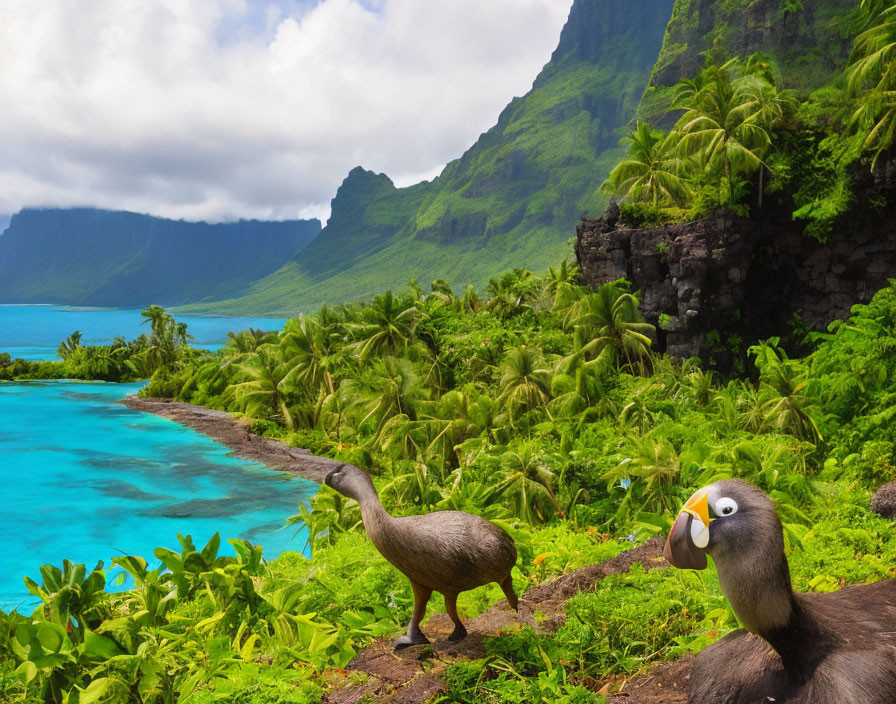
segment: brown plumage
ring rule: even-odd
[[[700,570],[706,566],[705,553],[713,557],[723,591],[745,629],[735,631],[699,653],[691,673],[689,702],[700,704],[896,704],[896,579],[885,580],[874,584],[850,586],[833,593],[806,594],[793,591],[783,541],[783,530],[772,500],[758,488],[741,480],[722,480],[696,492],[683,507],[668,537],[664,555],[675,566]]]
[[[447,613],[456,626],[449,639],[455,641],[464,638],[467,633],[456,611],[456,601],[459,593],[492,582],[499,583],[512,609],[518,605],[510,574],[517,557],[514,541],[506,532],[478,516],[458,511],[442,511],[424,515],[394,517],[386,512],[368,475],[354,465],[342,464],[328,473],[324,483],[346,496],[359,502],[365,529],[372,542],[386,559],[408,577],[412,585],[415,602],[414,612],[407,633],[396,642],[395,649],[429,642],[419,627],[432,591],[443,593]]]

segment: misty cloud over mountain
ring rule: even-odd
[[[4,4],[4,40],[0,45],[0,214],[31,206],[97,206],[192,219],[325,217],[337,186],[355,164],[390,173],[400,185],[431,177],[493,123],[511,96],[525,93],[548,58],[570,7],[570,0],[397,0],[258,3],[221,0],[187,3],[99,0],[83,3],[48,0]]]

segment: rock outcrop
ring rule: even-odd
[[[640,229],[624,229],[613,214],[598,220],[583,220],[577,229],[576,254],[586,282],[593,286],[625,276],[642,294],[642,311],[649,322],[657,326],[657,349],[678,357],[698,356],[727,368],[744,343],[787,332],[798,314],[809,328],[822,329],[833,320],[847,317],[853,304],[865,302],[896,273],[896,161],[892,159],[857,177],[854,189],[857,204],[841,217],[825,243],[804,236],[802,223],[791,220],[788,204],[767,209],[764,217],[756,220],[720,213],[695,222]]]
[[[881,486],[873,496],[870,503],[871,510],[880,515],[886,518],[896,518],[896,482],[890,482]]]

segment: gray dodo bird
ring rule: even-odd
[[[413,589],[414,612],[406,634],[395,643],[395,650],[413,645],[430,643],[419,627],[432,591],[443,593],[447,614],[456,626],[448,640],[455,641],[463,639],[467,632],[457,613],[456,602],[459,593],[492,582],[500,585],[511,607],[517,610],[518,602],[509,573],[516,562],[517,554],[513,539],[503,530],[478,516],[458,511],[441,511],[423,515],[393,517],[383,508],[371,479],[364,471],[350,464],[342,464],[329,472],[325,479],[326,484],[347,497],[358,500],[365,529],[373,544],[387,560],[409,578]]]
[[[772,500],[760,489],[740,479],[721,480],[697,491],[682,508],[669,534],[664,552],[666,559],[677,568],[702,569],[707,566],[706,553],[715,561],[722,590],[745,629],[736,630],[700,652],[691,671],[689,702],[698,704],[896,704],[896,579],[846,587],[833,593],[798,593],[792,589],[788,564],[784,551],[783,530]]]

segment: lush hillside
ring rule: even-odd
[[[677,0],[649,84],[638,110],[639,118],[663,122],[663,114],[671,106],[674,93],[671,89],[679,80],[696,77],[706,60],[720,62],[732,57],[746,57],[758,51],[773,64],[780,75],[781,87],[807,91],[820,87],[841,71],[849,54],[851,39],[843,29],[843,21],[857,3],[853,0],[732,0],[724,2],[713,0]]]
[[[332,217],[320,235],[302,254],[273,275],[254,284],[248,296],[201,308],[217,312],[285,313],[367,297],[386,287],[404,285],[412,276],[426,283],[439,276],[453,285],[483,287],[490,277],[509,267],[545,268],[563,255],[580,216],[601,214],[608,200],[597,189],[621,154],[618,144],[622,129],[633,116],[655,60],[672,7],[672,0],[575,0],[555,51],[526,96],[512,100],[497,121],[461,158],[448,164],[438,179],[397,190],[388,178],[356,168],[348,175],[332,202]]]
[[[871,607],[874,619],[812,618],[826,601],[832,611],[894,576],[896,529],[872,494],[883,485],[896,488],[896,279],[818,333],[795,320],[763,341],[737,338],[745,313],[783,325],[769,292],[787,274],[757,260],[775,258],[782,269],[808,263],[830,289],[828,271],[851,281],[831,302],[835,312],[886,271],[873,239],[892,241],[896,138],[896,19],[892,0],[865,0],[851,23],[852,57],[810,94],[789,92],[790,58],[712,55],[676,85],[674,125],[666,132],[637,123],[625,158],[611,173],[607,187],[627,199],[594,235],[599,273],[582,275],[568,260],[541,276],[519,269],[495,277],[486,296],[434,280],[430,294],[415,287],[289,319],[281,331],[236,333],[215,353],[189,348],[187,329],[157,307],[144,311],[152,326],[143,338],[107,348],[85,347],[69,337],[60,362],[13,361],[0,353],[0,373],[13,380],[117,372],[151,378],[141,392],[231,412],[253,432],[359,466],[369,474],[385,508],[397,517],[457,509],[483,516],[511,533],[519,550],[512,583],[531,608],[556,577],[669,533],[683,503],[701,487],[732,478],[750,482],[771,497],[781,526],[754,503],[712,504],[711,540],[689,546],[714,558],[701,573],[645,560],[623,573],[579,572],[580,594],[557,597],[555,614],[536,608],[529,623],[473,636],[455,649],[441,641],[392,659],[382,649],[404,630],[413,609],[412,585],[372,546],[356,502],[325,485],[294,520],[307,526],[312,557],[287,552],[268,563],[247,541],[231,541],[234,557],[222,556],[217,534],[202,550],[182,535],[179,549],[158,548],[153,559],[121,555],[112,560],[139,588],[115,592],[105,588],[113,574],[68,563],[46,566],[25,585],[41,603],[31,614],[0,613],[0,700],[37,702],[317,704],[322,701],[456,702],[460,704],[682,702],[687,695],[652,676],[652,693],[630,686],[657,663],[673,660],[692,684],[711,676],[735,698],[760,657],[692,667],[689,658],[743,625],[780,643],[781,670],[754,673],[758,699],[784,701],[776,686],[822,686],[823,662],[843,656],[844,643],[868,643],[867,660],[886,667],[840,669],[837,684],[879,691],[893,661],[886,641],[852,638],[892,619],[891,609]],[[309,247],[318,268],[290,264],[305,286],[365,288],[380,276],[375,265],[428,244],[446,260],[465,240],[420,215],[435,207],[433,183],[397,190],[387,177],[358,169],[342,185],[330,227]],[[667,357],[655,343],[711,310],[730,312],[731,330],[699,331],[713,354],[748,348],[731,376],[711,369],[711,359]],[[852,586],[840,598],[797,601],[788,622],[766,628],[753,617],[786,590],[782,552],[795,590],[819,594]],[[418,689],[396,692],[395,680],[375,692],[355,656],[380,638],[373,651],[383,672],[419,666]],[[799,230],[792,238],[745,249],[746,227],[764,227],[780,218]],[[502,593],[492,584],[462,593],[458,607],[464,619],[483,613]],[[674,225],[661,236],[645,227],[709,212],[719,228]],[[727,38],[750,32],[749,12],[727,27]],[[791,13],[830,6],[785,1],[774,7]],[[788,661],[795,648],[819,660],[805,668]],[[754,311],[732,292],[750,280]],[[803,349],[788,355],[779,336],[789,332]],[[754,573],[733,581],[731,555]],[[720,10],[772,7],[724,0]],[[495,258],[490,239],[474,256]],[[654,309],[661,334],[642,315]],[[438,632],[434,618],[422,625],[429,636]],[[417,213],[412,225],[401,216],[406,207]],[[335,273],[347,259],[354,275]]]
[[[561,266],[542,279],[527,272],[504,275],[499,293],[485,300],[447,290],[377,295],[370,304],[289,320],[281,333],[235,335],[218,353],[188,350],[173,319],[154,309],[151,334],[127,354],[156,368],[147,391],[242,414],[253,430],[360,466],[372,475],[387,510],[400,516],[454,508],[482,515],[511,531],[521,556],[511,576],[525,599],[559,574],[606,559],[654,535],[665,535],[683,501],[696,489],[721,478],[740,477],[772,495],[784,524],[793,580],[799,590],[821,592],[892,577],[896,530],[867,507],[872,490],[894,479],[893,388],[896,378],[896,292],[889,286],[830,334],[814,337],[811,355],[790,360],[772,340],[752,348],[754,379],[722,379],[692,360],[686,363],[652,354],[635,299],[622,284],[606,284],[596,291],[578,286],[574,270]],[[367,642],[401,633],[411,612],[411,585],[375,549],[361,528],[357,503],[323,486],[301,517],[312,537],[312,559],[290,552],[265,565],[259,548],[234,540],[235,558],[220,554],[217,536],[203,550],[184,537],[176,550],[158,548],[154,557],[115,556],[112,563],[136,579],[137,590],[111,593],[104,588],[113,575],[75,565],[45,566],[26,586],[43,603],[29,615],[0,613],[0,700],[30,704],[84,702],[315,704],[327,690],[364,679],[343,669]],[[654,663],[698,651],[738,626],[712,567],[698,575],[657,564],[601,580],[567,602],[558,618],[485,638],[483,660],[445,658],[444,642],[412,655],[443,678],[449,701],[463,703],[596,702]],[[13,375],[34,376],[106,354],[103,349],[75,347],[66,362],[12,363]],[[501,596],[494,584],[461,595],[460,608],[465,619],[480,613]],[[401,699],[422,704],[429,695]]]
[[[225,225],[168,220],[134,213],[87,209],[50,209],[24,210],[13,217],[8,228],[0,237],[0,303],[54,303],[105,306],[173,305],[237,295],[253,281],[279,268],[321,231],[318,219],[277,222],[242,221]]]
[[[602,220],[580,224],[577,255],[588,282],[596,285],[625,275],[644,295],[646,317],[660,327],[659,347],[679,356],[697,355],[728,368],[742,368],[743,349],[758,337],[790,334],[796,344],[807,329],[823,330],[832,319],[846,316],[854,303],[865,302],[896,273],[896,218],[892,204],[896,194],[896,111],[892,98],[896,84],[893,68],[896,27],[892,2],[827,0],[801,4],[678,2],[641,109],[642,117],[630,131],[626,156],[612,171],[605,188],[623,201]]]

